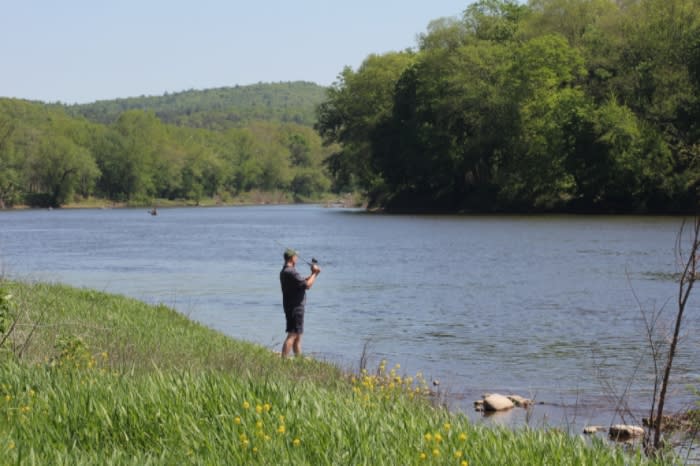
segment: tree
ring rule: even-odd
[[[37,150],[28,160],[29,177],[37,187],[39,191],[47,194],[47,202],[52,206],[57,207],[70,200],[75,191],[79,190],[83,195],[89,195],[100,172],[90,153],[84,148],[78,146],[65,136],[56,136],[52,138],[45,138],[39,144]]]
[[[8,119],[2,118],[0,121],[0,208],[4,208],[12,205],[19,201],[20,194],[19,187],[20,186],[19,173],[15,165],[10,148],[10,140],[15,128]]]
[[[608,0],[531,0],[529,4],[530,14],[524,22],[522,29],[525,36],[530,38],[542,35],[558,34],[564,37],[571,46],[577,47],[584,41],[584,37],[593,29],[598,28],[599,22],[608,15],[613,15],[618,8],[615,2]]]
[[[156,194],[156,160],[162,152],[165,138],[165,133],[161,123],[153,114],[135,110],[123,113],[115,124],[113,131],[109,132],[98,150],[97,160],[103,175],[101,182],[101,187],[111,198],[123,200],[144,199],[152,197]]]
[[[370,139],[372,133],[380,123],[392,114],[394,88],[402,73],[414,61],[414,54],[407,52],[380,55],[370,55],[355,72],[350,67],[343,69],[338,81],[328,90],[328,99],[319,106],[316,128],[326,145],[338,144],[339,150],[328,157],[327,166],[335,177],[342,179],[346,185],[356,183],[368,192],[374,191],[383,183],[373,166]]]
[[[432,49],[424,51],[417,59],[415,64],[404,72],[396,87],[393,115],[373,135],[375,162],[387,184],[388,191],[393,194],[392,204],[404,207],[417,202],[423,207],[434,209],[488,209],[491,204],[494,162],[507,146],[516,124],[514,101],[503,91],[507,77],[505,65],[510,59],[509,47],[496,43],[465,44],[457,49]]]
[[[480,0],[470,5],[464,12],[463,21],[467,29],[476,40],[484,41],[507,42],[513,40],[518,32],[523,19],[529,14],[530,7],[520,4],[514,0]]]
[[[570,47],[564,38],[558,35],[547,35],[537,37],[521,45],[514,54],[507,80],[508,93],[517,104],[518,121],[511,148],[500,157],[498,163],[500,198],[508,204],[526,208],[545,209],[559,208],[572,197],[575,190],[574,181],[567,170],[566,161],[571,149],[570,144],[575,135],[571,133],[570,122],[588,107],[588,103],[578,84],[585,71],[582,58],[576,49]]]
[[[293,166],[302,167],[309,167],[311,164],[311,160],[310,145],[307,139],[301,134],[297,133],[293,133],[288,135],[285,142],[290,154],[290,161]]]

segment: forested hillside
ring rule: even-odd
[[[460,18],[434,21],[420,38],[417,50],[369,56],[357,70],[345,68],[320,110],[317,127],[326,143],[338,143],[340,148],[328,160],[338,184],[365,189],[372,204],[398,210],[501,211],[674,212],[697,211],[700,191],[700,3],[696,0],[531,0],[526,4],[510,0],[480,0],[468,6]]]
[[[310,125],[293,122],[298,115],[301,122],[310,119],[324,88],[304,83],[283,83],[225,90],[192,91],[170,96],[110,101],[75,107],[11,99],[0,99],[0,207],[27,204],[37,206],[59,206],[69,202],[94,197],[137,204],[149,204],[156,199],[199,200],[207,197],[224,201],[248,192],[279,192],[284,199],[292,201],[313,198],[329,190],[331,184],[323,163],[331,149],[322,146],[320,138]]]
[[[65,106],[67,113],[74,116],[83,116],[92,121],[107,124],[114,123],[124,111],[137,109],[153,111],[163,123],[218,130],[240,126],[254,120],[289,122],[310,126],[315,122],[317,105],[325,99],[326,88],[310,82],[282,82],[280,83],[262,83],[245,86],[226,87],[202,90],[191,90],[159,96],[144,96],[94,102],[94,103]]]

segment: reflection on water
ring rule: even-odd
[[[295,247],[303,257],[318,257],[324,272],[308,296],[305,348],[317,356],[356,368],[366,342],[374,365],[384,358],[401,366],[409,376],[421,371],[429,378],[439,378],[453,406],[475,416],[470,405],[485,392],[517,393],[546,403],[534,407],[527,423],[613,423],[615,400],[630,381],[631,406],[640,414],[650,395],[650,367],[641,311],[665,310],[669,322],[676,290],[673,248],[680,223],[679,218],[559,216],[380,216],[349,210],[302,206],[262,206],[258,207],[163,209],[154,217],[141,209],[0,212],[0,256],[4,271],[18,277],[54,281],[130,295],[146,301],[164,303],[224,333],[276,349],[282,342],[284,325],[278,279],[284,247]],[[677,364],[673,399],[677,407],[691,399],[684,385],[699,383],[700,318],[696,311],[685,322],[687,335]],[[524,414],[516,411],[502,417],[522,424]],[[697,310],[696,295],[688,307]]]

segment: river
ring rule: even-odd
[[[304,349],[309,354],[356,370],[364,350],[373,370],[383,358],[409,376],[420,372],[440,390],[453,409],[462,410],[475,420],[508,424],[554,425],[578,430],[587,423],[608,424],[622,420],[615,411],[616,399],[626,388],[630,407],[639,421],[649,401],[652,373],[642,314],[665,309],[660,321],[670,329],[677,295],[675,245],[681,217],[586,216],[425,216],[368,214],[359,210],[304,205],[161,209],[156,217],[141,209],[31,210],[0,212],[0,259],[4,275],[19,279],[58,282],[128,295],[152,303],[163,303],[223,333],[277,350],[285,337],[278,275],[285,247],[295,247],[303,259],[318,258],[323,272],[308,294]],[[681,409],[694,400],[687,387],[700,382],[700,319],[697,292],[690,300],[679,354],[675,363],[670,409]],[[486,392],[515,393],[543,402],[528,413],[520,409],[487,420],[473,411],[472,402]]]

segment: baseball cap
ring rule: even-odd
[[[287,260],[288,260],[297,255],[297,252],[294,250],[290,248],[287,248],[284,253],[284,259]]]

